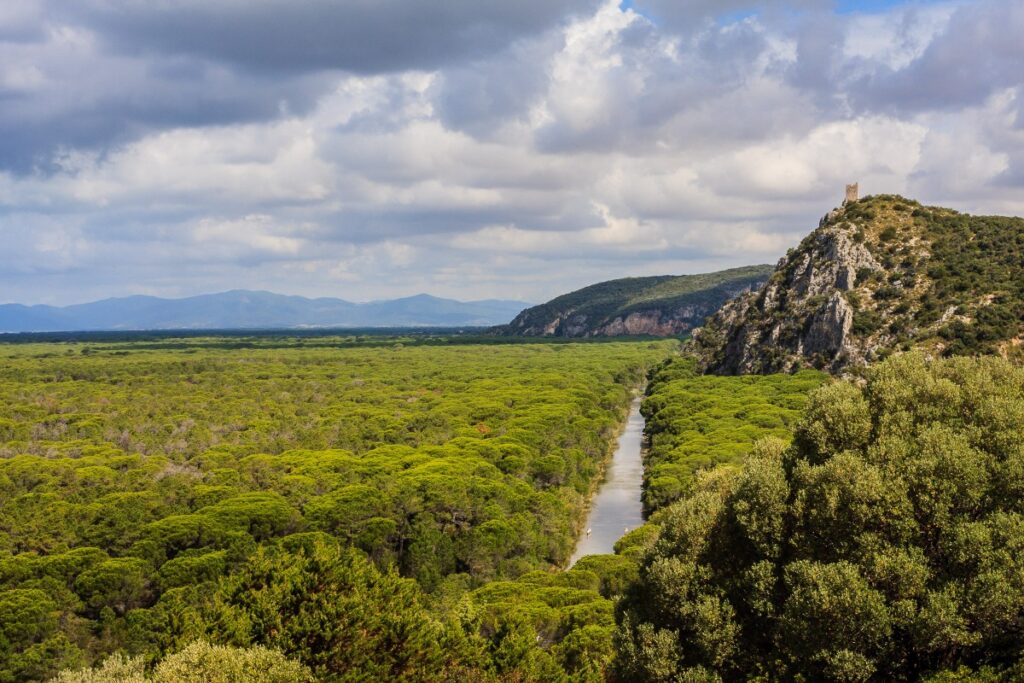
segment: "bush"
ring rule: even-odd
[[[62,672],[53,683],[306,683],[312,683],[313,679],[308,669],[296,662],[289,660],[279,653],[262,647],[238,648],[212,645],[198,641],[165,658],[157,664],[151,675],[147,676],[142,658],[127,658],[117,655],[108,658],[99,668]]]
[[[1024,638],[1024,449],[1019,438],[1024,421],[1024,371],[998,358],[927,361],[918,354],[893,357],[872,371],[864,388],[851,384],[827,385],[813,393],[790,448],[779,442],[759,442],[743,469],[697,482],[692,493],[660,514],[661,529],[622,605],[618,634],[619,672],[625,681],[680,680],[698,670],[730,680],[915,680],[932,671],[938,680],[959,680],[956,670],[1000,672],[1020,660]]]

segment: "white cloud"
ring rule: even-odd
[[[451,52],[462,57],[357,73],[290,66],[286,76],[205,51],[164,53],[111,49],[104,26],[69,15],[44,20],[43,3],[21,0],[17,12],[3,6],[0,31],[0,90],[12,96],[0,115],[0,159],[23,159],[0,172],[0,281],[7,297],[30,302],[140,291],[179,295],[242,286],[365,300],[425,291],[463,298],[495,296],[542,300],[573,287],[609,277],[704,270],[776,259],[841,198],[842,184],[858,179],[866,192],[905,192],[928,201],[983,212],[1024,212],[1024,75],[1014,69],[1024,50],[1011,36],[1023,15],[1007,1],[899,6],[880,14],[830,15],[822,2],[780,3],[731,1],[734,16],[720,16],[721,5],[638,2],[636,12],[610,0],[570,21],[548,19],[487,51]],[[951,99],[929,81],[943,61],[963,54],[982,66],[970,97]],[[975,39],[986,30],[996,37],[991,46]]]
[[[747,147],[710,163],[707,178],[729,194],[745,196],[758,195],[769,198],[809,197],[823,194],[847,181],[860,179],[869,191],[903,192],[907,176],[917,167],[922,143],[928,131],[924,126],[883,117],[871,117],[823,124],[800,138],[785,138]]]
[[[333,169],[318,158],[312,129],[302,120],[287,120],[279,123],[196,129],[175,129],[144,138],[108,155],[71,154],[63,158],[64,173],[51,181],[69,197],[82,202],[108,206],[113,202],[154,201],[174,203],[192,200],[259,203],[287,201],[296,202],[323,200],[329,195],[333,181]]]
[[[206,218],[199,220],[192,230],[192,238],[204,251],[221,248],[261,251],[269,254],[283,256],[293,256],[298,254],[305,244],[304,240],[294,235],[299,231],[293,227],[283,227],[276,225],[272,215],[253,214],[234,220],[218,220]]]

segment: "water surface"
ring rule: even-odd
[[[587,521],[570,562],[570,566],[585,555],[612,553],[615,542],[627,531],[643,524],[641,496],[643,475],[642,444],[644,420],[640,412],[641,399],[637,397],[632,404],[625,430],[619,438],[617,448],[606,471],[606,477],[592,501]]]

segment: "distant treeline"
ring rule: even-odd
[[[142,348],[150,350],[292,348],[346,348],[402,345],[423,346],[468,345],[600,343],[654,340],[659,338],[645,335],[579,339],[503,336],[487,333],[486,328],[367,328],[363,329],[303,330],[186,330],[110,332],[104,331],[17,333],[0,333],[0,344],[75,344],[73,351],[83,354],[98,350],[125,353]],[[45,347],[41,353],[51,356],[67,350],[55,347]]]

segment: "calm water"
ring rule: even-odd
[[[636,398],[631,407],[626,428],[619,440],[617,448],[606,472],[606,478],[592,501],[592,506],[585,526],[570,562],[570,566],[585,555],[612,553],[614,544],[627,530],[631,530],[643,524],[641,497],[643,468],[641,452],[644,420],[640,413],[640,399]],[[587,535],[588,527],[592,532]]]

